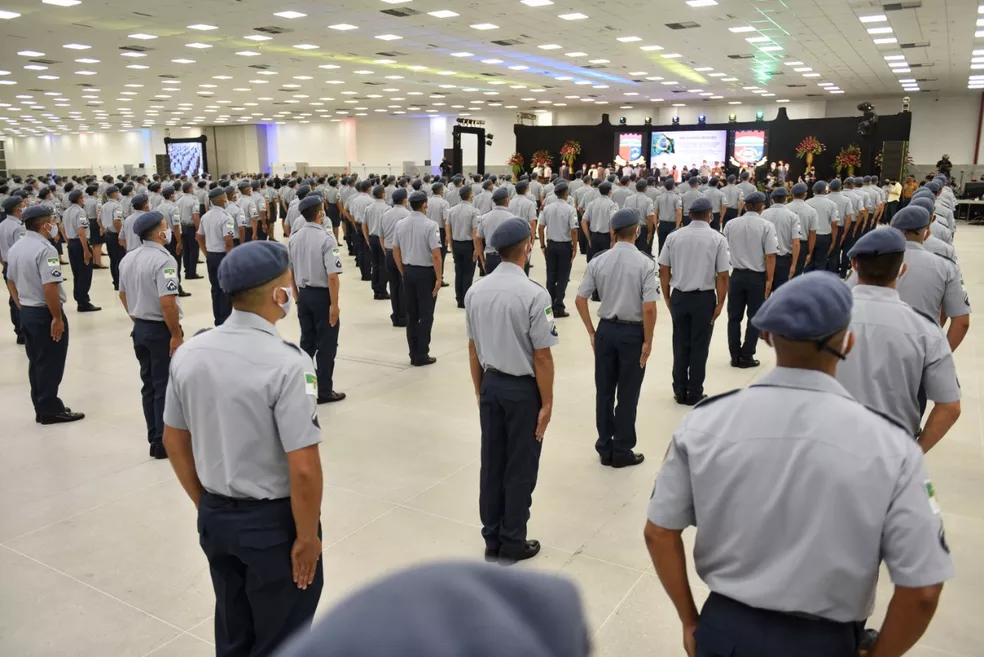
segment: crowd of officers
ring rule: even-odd
[[[870,176],[779,187],[766,197],[743,172],[739,180],[690,176],[679,190],[675,181],[493,176],[293,178],[273,186],[264,176],[205,179],[34,180],[1,187],[0,249],[15,331],[27,344],[32,401],[41,424],[81,420],[57,398],[68,342],[59,248],[66,241],[79,312],[98,310],[88,299],[91,273],[107,243],[113,284],[133,325],[151,457],[168,458],[199,512],[199,528],[217,593],[216,640],[218,654],[263,653],[309,622],[321,591],[319,404],[345,399],[332,385],[338,337],[342,237],[374,299],[390,301],[392,326],[405,328],[411,365],[429,366],[431,329],[448,251],[453,255],[456,305],[464,310],[470,365],[482,428],[480,508],[486,560],[505,564],[534,557],[541,545],[526,535],[542,442],[552,415],[556,320],[569,316],[564,298],[578,248],[589,263],[574,302],[591,342],[595,364],[597,452],[602,467],[637,466],[635,417],[662,296],[673,323],[673,395],[678,404],[698,407],[677,429],[654,492],[645,536],[656,568],[684,623],[684,645],[732,646],[742,655],[846,655],[861,643],[880,557],[885,559],[898,589],[873,655],[901,654],[924,630],[951,567],[935,495],[921,460],[960,416],[959,391],[952,355],[969,328],[969,309],[953,247],[955,198],[945,176],[930,179],[894,217],[885,216],[887,196]],[[753,368],[759,338],[776,349],[779,367],[748,389],[708,399],[703,387],[712,327],[726,305],[731,366]],[[183,345],[181,278],[196,279],[198,254],[205,253],[215,328]],[[700,518],[698,571],[713,593],[699,619],[688,587],[680,531]],[[850,508],[819,531],[777,527],[829,494]],[[281,339],[274,325],[288,315],[296,299],[301,348]],[[546,288],[528,279],[531,251],[538,243],[546,259]],[[781,627],[775,645],[758,645],[742,626]],[[850,595],[824,596],[831,580]],[[769,427],[789,428],[777,446]],[[768,462],[770,477],[746,476]],[[779,553],[797,558],[784,572]],[[279,217],[287,246],[274,237]],[[599,300],[596,325],[587,300]],[[248,543],[262,528],[264,545]],[[262,581],[264,595],[245,595]],[[935,405],[923,425],[928,399]]]

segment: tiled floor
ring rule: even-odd
[[[68,426],[42,427],[34,423],[26,386],[26,357],[3,322],[0,361],[0,654],[15,656],[203,657],[212,653],[212,592],[206,562],[197,544],[194,512],[167,463],[147,459],[137,369],[128,335],[130,324],[113,293],[107,271],[95,274],[93,301],[105,307],[101,313],[80,316],[70,307],[71,343],[62,397],[87,420]],[[403,333],[389,326],[387,303],[375,302],[347,259],[336,386],[350,395],[344,403],[320,408],[325,486],[323,509],[325,581],[321,613],[353,588],[393,568],[432,559],[481,557],[478,511],[479,424],[468,369],[462,314],[446,288],[439,298],[432,350],[439,364],[425,369],[409,369]],[[639,408],[640,449],[649,457],[644,466],[618,471],[600,467],[593,451],[593,370],[588,339],[577,317],[557,321],[562,341],[556,349],[556,409],[545,441],[529,533],[544,543],[543,553],[525,567],[562,571],[580,585],[598,656],[682,654],[676,615],[653,573],[641,536],[649,492],[672,430],[684,412],[670,396],[670,323],[661,305],[655,345]],[[944,511],[958,575],[947,587],[934,623],[914,654],[924,657],[984,655],[979,623],[984,607],[984,478],[980,374],[984,333],[976,326],[957,354],[964,394],[963,417],[928,460]],[[962,226],[956,241],[970,298],[984,294],[984,230]],[[707,388],[712,394],[747,384],[756,373],[729,368],[723,320],[713,338]],[[210,324],[207,280],[187,283],[193,297],[183,300],[187,334]],[[300,331],[293,315],[279,325],[284,336],[295,341]],[[880,621],[890,590],[884,573],[875,622]],[[543,260],[535,253],[533,278],[544,279]],[[763,370],[774,362],[771,352],[762,348]],[[574,277],[578,281],[585,265],[578,256]],[[702,601],[706,592],[694,577]]]

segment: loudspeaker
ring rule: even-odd
[[[901,181],[904,176],[905,162],[908,146],[908,141],[887,141],[883,143],[882,154],[883,158],[880,175],[882,180],[891,179]]]

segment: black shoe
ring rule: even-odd
[[[612,458],[611,455],[603,456],[605,455],[599,455],[600,457],[600,461],[601,465],[606,466],[611,466],[612,462]]]
[[[93,265],[93,269],[99,270],[103,270],[108,269],[110,268],[102,265]]]
[[[753,358],[741,358],[738,362],[738,368],[745,369],[757,367],[760,365],[760,361]]]
[[[49,415],[41,415],[37,418],[41,425],[48,425],[75,422],[84,419],[85,415],[82,413],[73,412],[67,408],[60,413]]]
[[[430,365],[436,363],[437,359],[434,357],[428,356],[423,358],[419,358],[411,361],[412,365],[418,367]]]
[[[118,292],[119,290],[118,285],[116,284],[114,284],[113,289]]]
[[[100,311],[101,307],[96,306],[90,303],[88,304],[78,306],[78,312],[82,313],[87,312],[93,312]]]
[[[442,280],[441,285],[442,288],[449,287],[449,283],[446,283],[448,282]]]
[[[674,399],[677,404],[685,405],[686,403],[686,395],[684,394],[678,394],[674,393]]]
[[[731,366],[737,368],[738,366],[739,368],[740,358],[736,357],[732,357],[730,361]]]
[[[395,321],[397,322],[392,322],[393,327],[398,328],[404,328],[407,326],[407,322],[403,321]]]
[[[26,340],[25,339],[22,335],[18,335],[16,338],[16,344],[20,345],[24,345],[26,344]]]
[[[371,277],[363,277],[359,280],[366,282],[371,282]]]
[[[190,297],[192,295],[191,294],[183,290],[183,288],[179,287],[179,291],[178,296],[182,298]]]
[[[184,277],[187,280],[193,280],[205,278],[201,275],[193,274],[188,274],[186,273]]]
[[[458,301],[457,306],[459,309],[463,309],[465,308],[465,304],[463,302],[459,302]]]
[[[162,442],[155,442],[157,441],[151,443],[150,448],[150,456],[158,460],[163,460],[168,458],[168,455],[164,446]]]
[[[698,396],[692,396],[688,395],[683,403],[684,404],[690,406],[694,406],[704,399],[708,398],[706,394],[702,394]]]
[[[489,563],[494,563],[498,562],[499,558],[499,548],[488,548],[488,546],[485,550],[484,557],[485,561]]]
[[[630,457],[626,458],[621,458],[617,460],[613,459],[611,463],[611,467],[616,468],[621,468],[633,466],[640,464],[646,459],[642,453],[632,453]]]
[[[570,316],[570,313],[569,313],[564,310],[560,310],[558,311],[554,311],[553,315],[554,315],[555,318],[565,318]]]
[[[329,395],[323,397],[319,396],[317,400],[317,404],[321,404],[337,402],[345,399],[347,394],[339,392],[333,391]]]
[[[535,556],[539,553],[541,546],[539,542],[535,540],[527,540],[523,546],[517,550],[509,550],[505,548],[500,548],[499,553],[500,562],[507,564],[529,559]]]

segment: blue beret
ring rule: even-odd
[[[693,176],[688,179],[688,182],[691,187],[695,187],[699,186],[700,182],[701,182],[699,177],[697,176]]]
[[[648,181],[645,179],[639,179],[636,183],[636,190],[642,192],[640,191],[645,191],[648,185]]]
[[[729,174],[727,177],[727,182],[729,183],[733,183],[737,180],[734,174]]]
[[[408,198],[411,204],[417,203],[424,202],[428,200],[427,194],[422,191],[413,191]]]
[[[412,181],[411,186],[414,190],[420,190],[422,186],[422,181],[418,179],[416,179]]]
[[[599,191],[602,195],[606,195],[611,192],[612,186],[610,182],[606,181],[599,185]]]
[[[529,185],[526,180],[521,180],[516,183],[515,188],[518,193],[522,194],[528,189]]]
[[[155,211],[151,211],[140,214],[133,222],[133,230],[136,235],[140,236],[147,230],[160,224],[164,217],[162,213]]]
[[[324,200],[323,199],[323,195],[321,191],[316,190],[311,192],[306,196],[304,200],[308,198],[316,198]]]
[[[135,209],[142,205],[146,204],[149,200],[149,197],[145,194],[138,194],[131,199],[131,207]]]
[[[837,275],[830,272],[816,271],[799,276],[784,284],[765,301],[750,322],[757,328],[794,341],[804,341],[825,339],[850,325],[853,298],[850,290]]]
[[[745,204],[754,203],[765,203],[766,199],[765,195],[761,192],[756,191],[751,193],[743,199]]]
[[[713,176],[708,179],[708,184],[711,186],[716,186],[719,184],[719,180],[717,176]]]
[[[111,195],[120,191],[120,188],[116,185],[109,185],[106,190],[105,193],[107,196]]]
[[[402,188],[398,188],[393,192],[392,196],[392,200],[395,206],[403,203],[407,199],[408,195],[406,189]]]
[[[257,287],[278,277],[288,268],[288,249],[277,241],[252,241],[235,248],[225,256],[219,267],[218,276],[221,289],[228,294]]]
[[[456,174],[452,179],[452,181],[456,183],[460,183],[463,182],[463,178],[460,174]],[[388,179],[391,180],[393,179],[392,176]]]
[[[931,215],[930,211],[924,208],[910,204],[910,205],[898,211],[893,217],[891,221],[891,226],[903,231],[910,230],[919,230],[928,226],[931,221]]]
[[[481,185],[482,189],[485,190],[491,189],[494,185],[494,183],[493,182],[489,180],[485,180]]]
[[[29,207],[22,212],[21,219],[25,222],[32,219],[49,216],[53,216],[53,211],[46,205],[40,204]]]
[[[616,231],[628,227],[638,225],[641,219],[641,214],[636,209],[630,208],[624,208],[619,210],[612,216],[611,223],[611,228]]]
[[[310,208],[320,206],[324,203],[320,195],[312,194],[304,198],[298,205],[298,209],[301,213]]]
[[[933,190],[928,188],[928,186],[924,186],[913,193],[913,198],[925,197],[931,199],[935,201],[936,195]]]
[[[871,231],[858,240],[848,253],[850,259],[865,255],[879,255],[893,253],[903,253],[906,249],[906,239],[900,231],[892,228],[881,228]]]
[[[675,182],[672,177],[667,177],[663,182],[663,184],[666,190],[671,190],[675,187]]]
[[[832,191],[837,191],[841,189],[842,185],[842,181],[836,178],[831,180],[829,184],[829,189]]]
[[[496,175],[490,175],[489,178],[492,182],[496,182],[498,179]]]
[[[127,184],[122,188],[121,193],[124,195],[129,195],[134,189],[133,185]]]
[[[227,196],[231,198],[235,192],[236,190],[230,185],[223,188]]]
[[[771,194],[770,194],[772,198],[787,198],[787,189],[783,185],[772,190]],[[744,200],[748,203],[748,198]]]
[[[238,185],[238,189],[243,190],[251,188],[251,184],[249,180],[241,180]]]
[[[709,199],[705,198],[698,198],[692,202],[689,208],[689,212],[692,214],[697,213],[704,213],[712,210],[712,205]]]
[[[75,189],[69,193],[68,198],[70,203],[76,203],[79,199],[83,197],[83,193],[82,190]]]
[[[568,191],[569,187],[567,183],[563,181],[556,183],[553,191],[558,197],[562,193]],[[518,190],[518,184],[517,187]]]
[[[917,196],[915,194],[910,202],[910,206],[921,207],[932,213],[935,211],[935,201],[931,198],[927,196]]]
[[[500,249],[514,245],[530,237],[530,226],[528,221],[517,217],[512,217],[501,224],[493,233],[489,241],[490,246],[496,249]]]
[[[175,192],[174,188],[169,186],[164,188],[161,193],[164,198],[168,198],[172,196]]]
[[[492,195],[492,201],[499,201],[507,199],[509,195],[508,189],[504,187],[496,188]]]
[[[610,175],[607,178],[607,182],[609,182],[614,183],[617,179],[616,175],[612,174],[608,174]]]
[[[828,186],[826,182],[822,180],[818,180],[818,181],[814,183],[813,188],[814,193],[819,194],[817,193],[822,193],[826,191]]]
[[[749,172],[747,171],[743,171],[740,175],[741,180],[748,180],[750,176]]]
[[[867,175],[862,177],[862,183],[870,183],[872,179],[871,176],[867,176]]]
[[[3,210],[8,213],[12,211],[23,203],[23,199],[19,195],[14,195],[7,198],[3,200],[2,205]]]
[[[804,194],[808,192],[809,188],[806,183],[801,182],[794,184],[790,192],[794,195]]]
[[[214,199],[220,196],[225,194],[226,192],[224,187],[217,186],[211,190],[208,195],[209,199]]]
[[[204,188],[207,186],[207,182],[204,180],[200,180],[198,183],[198,187],[203,188]]]
[[[437,195],[441,194],[444,188],[444,184],[440,182],[436,182],[432,184],[432,194]]]
[[[382,197],[385,193],[385,187],[381,185],[376,185],[372,190],[372,195],[375,197]]]

